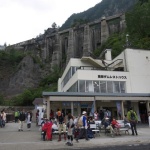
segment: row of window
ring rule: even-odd
[[[67,91],[70,92],[89,92],[104,93],[125,93],[125,81],[102,81],[86,80],[79,80]]]
[[[61,88],[63,88],[69,80],[75,73],[78,69],[85,70],[89,70],[93,69],[93,71],[95,67],[89,66],[82,66],[78,67],[80,66],[77,67],[74,66],[70,67],[70,69],[68,71],[61,84]]]
[[[79,67],[70,67],[70,69],[68,71],[61,84],[62,89],[63,88],[69,80],[74,74],[77,70]]]

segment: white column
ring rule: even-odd
[[[50,102],[51,101],[47,100],[47,117],[49,120],[50,116]]]

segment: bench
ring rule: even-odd
[[[117,120],[117,121],[121,127],[120,130],[120,132],[125,132],[125,134],[128,133],[129,135],[129,131],[130,127],[131,126],[124,124],[124,120]],[[109,132],[110,134],[110,129],[107,129],[103,126],[105,125],[100,125],[100,131],[104,130],[104,132],[107,136],[108,134]]]
[[[121,131],[125,132],[125,134],[128,133],[129,135],[129,131],[130,127],[131,126],[124,124],[124,120],[117,120],[117,121],[121,127],[120,130]]]
[[[90,124],[90,127],[93,133],[98,134],[100,137],[100,131],[98,127],[97,128],[97,124]]]

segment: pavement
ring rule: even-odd
[[[148,124],[144,125],[137,125],[138,136],[132,136],[131,134],[131,130],[129,131],[131,135],[126,134],[122,132],[121,136],[117,136],[113,138],[111,136],[103,134],[102,132],[99,137],[98,134],[95,138],[88,140],[90,141],[86,141],[83,139],[79,140],[78,144],[74,139],[73,146],[68,146],[64,144],[67,143],[63,140],[59,142],[57,141],[58,137],[58,135],[54,135],[53,137],[53,141],[42,141],[39,129],[35,124],[36,123],[32,123],[31,130],[29,131],[27,130],[26,123],[24,123],[24,129],[22,132],[18,132],[18,125],[20,124],[12,122],[14,123],[7,123],[5,127],[6,128],[0,128],[0,150],[46,150],[53,149],[51,150],[59,149],[64,150],[71,149],[75,149],[88,148],[113,146],[126,145],[130,145],[149,144],[150,142],[150,129],[148,126]]]

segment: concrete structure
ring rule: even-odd
[[[33,55],[38,56],[42,61],[43,62],[50,62],[52,68],[57,65],[63,67],[61,68],[65,68],[71,58],[80,58],[84,56],[89,56],[91,52],[92,53],[104,43],[110,35],[116,33],[121,32],[126,29],[125,18],[125,14],[118,14],[111,16],[107,17],[103,17],[91,22],[77,26],[63,30],[59,30],[58,28],[48,28],[45,32],[45,33],[40,35],[36,38],[33,38],[29,40],[20,42],[13,45],[7,47],[7,51],[8,50],[12,48],[19,49],[25,52],[29,52]]]
[[[143,113],[146,117],[148,109],[149,111],[150,109],[150,51],[146,50],[132,49],[126,49],[118,56],[112,60],[111,57],[111,50],[109,49],[105,51],[105,60],[96,60],[90,57],[83,57],[80,59],[70,59],[70,60],[62,76],[58,82],[58,93],[42,92],[44,97],[47,102],[47,114],[49,114],[49,108],[59,108],[63,109],[66,113],[70,112],[74,115],[80,114],[82,110],[86,110],[90,113],[92,109],[95,110],[106,109],[110,110],[113,116],[119,117],[123,118],[124,114],[127,113],[128,109],[132,106],[138,115],[139,121],[141,121]],[[60,102],[56,104],[55,101]]]

